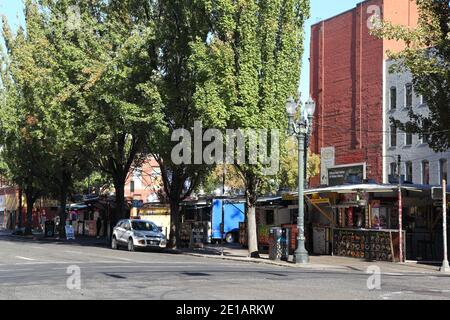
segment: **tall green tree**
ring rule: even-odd
[[[297,90],[300,77],[301,57],[303,52],[304,24],[309,15],[309,0],[264,0],[260,1],[248,0],[222,0],[220,1],[206,1],[211,27],[207,41],[200,39],[193,46],[195,54],[191,61],[196,77],[197,88],[194,97],[196,105],[215,127],[235,129],[266,129],[280,134],[280,146],[283,146],[284,134],[287,127],[287,118],[285,114],[285,104],[289,96],[294,96]],[[259,195],[274,178],[265,174],[267,166],[259,157],[256,164],[237,164],[236,167],[242,175],[246,189],[248,237],[249,251],[252,256],[258,256],[255,207]],[[249,155],[251,147],[247,140],[245,153]]]
[[[50,96],[45,89],[52,86],[51,69],[52,62],[51,55],[46,49],[48,44],[45,38],[40,19],[35,7],[30,6],[31,2],[27,0],[25,9],[26,25],[26,31],[20,27],[15,37],[7,23],[6,18],[3,18],[3,34],[6,44],[6,54],[2,56],[1,81],[4,97],[1,107],[2,111],[2,130],[4,134],[2,158],[6,164],[10,179],[18,185],[26,195],[27,207],[27,217],[25,233],[31,235],[32,221],[32,211],[35,201],[48,191],[49,178],[51,173],[51,165],[46,152],[51,142],[47,139],[48,109]]]
[[[405,42],[406,48],[402,51],[397,53],[393,52],[388,53],[389,57],[397,61],[390,72],[398,72],[411,71],[413,78],[413,85],[416,92],[423,96],[431,112],[425,115],[416,113],[413,109],[409,110],[410,121],[403,123],[392,119],[402,130],[429,137],[429,145],[437,152],[446,150],[450,148],[450,0],[416,0],[419,12],[419,18],[417,28],[412,28],[395,25],[389,22],[383,22],[379,28],[373,30],[374,34],[380,37]]]
[[[207,166],[191,163],[175,164],[171,156],[173,148],[178,142],[171,141],[173,132],[178,129],[185,129],[192,132],[194,121],[201,119],[193,99],[196,89],[194,80],[194,74],[189,67],[189,60],[193,53],[191,44],[198,39],[206,41],[209,30],[205,0],[161,0],[157,2],[155,14],[156,40],[154,48],[154,55],[158,57],[157,66],[160,76],[158,83],[158,90],[164,106],[163,113],[164,126],[168,129],[150,138],[148,142],[151,152],[161,168],[161,172],[165,197],[170,203],[171,214],[170,247],[176,247],[179,242],[180,220],[180,203],[189,196],[208,172]]]
[[[146,139],[157,126],[161,118],[160,114],[161,102],[154,83],[158,77],[156,73],[154,59],[151,55],[154,35],[154,25],[151,18],[152,11],[151,2],[134,0],[120,1],[114,0],[108,1],[96,0],[87,2],[78,0],[65,0],[61,1],[43,1],[44,11],[49,13],[52,24],[52,39],[55,44],[64,77],[64,88],[62,96],[66,107],[59,115],[65,120],[65,112],[78,112],[76,126],[73,122],[65,123],[66,136],[73,144],[66,144],[64,150],[59,150],[61,168],[71,168],[78,167],[81,176],[67,175],[70,171],[61,170],[60,181],[67,185],[68,178],[72,183],[89,175],[90,172],[81,169],[96,167],[112,179],[116,193],[116,209],[111,221],[113,226],[117,220],[126,217],[124,193],[126,180],[132,165],[144,159],[144,148]]]
[[[113,1],[108,2],[98,10],[102,12],[98,17],[96,23],[98,45],[96,49],[98,75],[94,79],[86,99],[89,105],[93,106],[93,112],[97,121],[95,147],[98,151],[98,158],[96,162],[100,169],[111,177],[116,191],[116,214],[113,223],[126,215],[124,193],[126,180],[132,166],[137,165],[146,158],[146,151],[145,147],[149,136],[165,128],[161,126],[162,120],[162,101],[156,84],[160,77],[157,71],[154,52],[155,26],[153,19],[154,9],[150,1]]]
[[[97,124],[90,107],[86,102],[85,96],[94,72],[89,70],[95,69],[93,57],[88,53],[96,44],[92,35],[92,20],[86,6],[84,10],[76,5],[77,1],[61,1],[49,2],[41,1],[41,6],[36,2],[26,2],[26,11],[31,5],[38,11],[48,44],[46,50],[51,53],[52,63],[52,86],[46,89],[46,94],[52,98],[47,105],[48,118],[47,131],[47,138],[51,142],[46,151],[52,165],[51,172],[52,183],[49,185],[51,194],[60,202],[60,237],[65,235],[66,207],[67,200],[74,190],[75,182],[90,174],[94,157],[93,143],[97,133],[93,124]]]

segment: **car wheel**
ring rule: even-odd
[[[134,242],[133,244],[133,240],[131,237],[128,241],[128,251],[132,252],[135,251]]]
[[[228,244],[231,244],[235,242],[235,235],[233,233],[229,233],[227,234],[225,239]]]
[[[113,236],[111,243],[111,247],[112,249],[116,250],[118,249],[118,245],[117,240],[115,236]]]

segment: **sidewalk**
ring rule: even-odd
[[[283,261],[275,261],[269,260],[268,254],[260,254],[260,258],[250,258],[248,254],[248,250],[236,244],[231,245],[208,245],[201,249],[178,249],[184,254],[201,257],[219,259],[239,261],[244,262],[261,263],[293,268],[302,269],[326,271],[355,272],[362,273],[366,273],[367,269],[372,266],[378,266],[383,274],[427,274],[447,276],[450,277],[450,274],[443,274],[439,272],[439,266],[430,265],[415,263],[402,263],[380,262],[376,261],[372,262],[359,259],[334,256],[310,256],[310,263],[306,265],[298,265],[293,263],[293,256],[289,256],[289,262]]]

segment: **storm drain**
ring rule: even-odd
[[[105,273],[105,275],[113,278],[120,279],[126,279],[126,277],[119,275],[113,274],[109,274]]]
[[[206,273],[196,272],[185,272],[181,274],[183,274],[189,276],[195,277],[210,276],[210,275]]]

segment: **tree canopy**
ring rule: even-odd
[[[196,89],[194,100],[207,124],[211,127],[226,129],[265,129],[270,134],[274,133],[280,136],[270,141],[279,145],[274,148],[275,153],[279,151],[279,146],[283,146],[284,136],[287,126],[287,118],[285,114],[285,105],[289,96],[296,94],[300,77],[301,57],[303,52],[304,24],[309,15],[309,0],[265,0],[261,1],[243,0],[238,1],[224,0],[222,1],[205,1],[211,26],[207,41],[199,38],[192,46],[194,53],[191,59],[191,66],[196,78]],[[254,142],[260,140],[264,135],[257,134],[246,141],[245,154],[257,161],[253,163],[235,164],[244,179],[248,209],[249,248],[250,254],[257,254],[256,225],[254,208],[259,193],[273,180],[273,176],[267,174],[267,170],[270,165],[261,158],[251,154]],[[269,158],[276,159],[280,154],[268,154]],[[276,168],[276,176],[280,171]],[[270,142],[266,147],[272,146]]]

